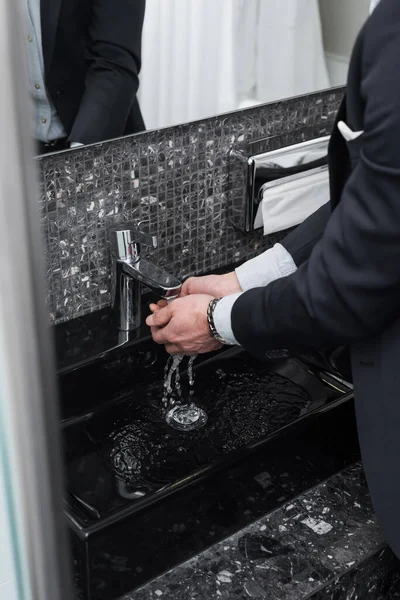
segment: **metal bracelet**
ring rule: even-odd
[[[216,298],[211,300],[208,306],[207,313],[207,319],[210,331],[212,335],[220,344],[227,345],[232,345],[219,335],[214,322],[214,313],[215,309],[221,298]]]

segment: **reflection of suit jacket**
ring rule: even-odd
[[[294,350],[346,344],[350,345],[359,435],[365,469],[374,505],[388,541],[400,557],[400,106],[400,1],[382,0],[361,31],[354,48],[348,78],[347,94],[338,115],[354,131],[364,131],[363,135],[347,143],[335,125],[329,149],[331,188],[331,209],[322,208],[283,242],[299,267],[296,273],[262,288],[248,291],[240,297],[233,307],[232,320],[234,335],[244,347],[261,358],[272,348],[290,348]]]
[[[96,142],[143,130],[144,126],[136,96],[141,60],[141,37],[145,5],[145,0],[41,0],[41,18],[46,87],[70,140],[85,143]]]

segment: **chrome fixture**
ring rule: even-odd
[[[119,331],[131,331],[137,329],[141,323],[141,289],[143,284],[162,298],[169,300],[175,299],[179,295],[182,283],[177,279],[141,256],[141,245],[157,249],[157,237],[143,231],[130,224],[110,228],[110,240],[112,260],[112,307],[117,318]]]
[[[230,220],[235,227],[244,232],[250,232],[256,229],[256,215],[265,190],[280,185],[312,175],[320,171],[325,171],[329,168],[327,162],[328,146],[330,136],[325,136],[275,150],[262,151],[271,144],[271,139],[258,140],[242,147],[232,149],[229,156],[230,212]]]

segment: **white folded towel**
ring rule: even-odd
[[[258,209],[255,222],[255,228],[264,227],[264,235],[284,230],[302,223],[308,217],[329,200],[329,173],[327,169],[303,177],[285,182],[264,190],[263,197]]]

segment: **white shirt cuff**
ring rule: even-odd
[[[84,144],[76,142],[72,142],[71,141],[70,146],[71,149],[79,147],[83,145]]]
[[[297,268],[292,257],[286,249],[280,244],[275,244],[274,246],[258,256],[248,261],[236,269],[236,274],[240,285],[243,291],[258,287],[263,287],[275,280],[289,275],[297,270]]]
[[[240,345],[237,341],[232,331],[231,318],[232,307],[241,294],[240,292],[223,298],[219,301],[215,308],[213,318],[215,327],[218,333],[224,340],[233,345]]]

